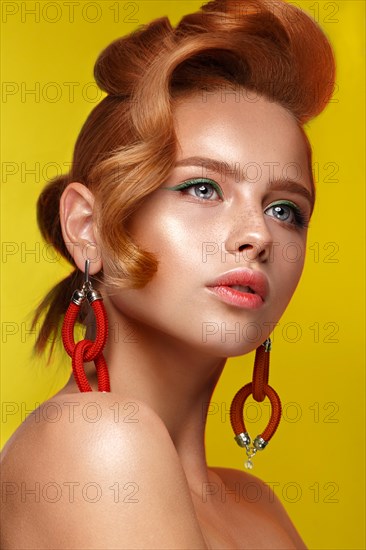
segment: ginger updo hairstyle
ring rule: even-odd
[[[95,64],[94,74],[98,86],[108,94],[92,111],[83,126],[76,143],[70,172],[49,182],[38,199],[38,223],[45,240],[50,243],[75,267],[73,260],[66,248],[61,232],[59,213],[60,196],[69,182],[79,181],[95,194],[95,219],[104,249],[108,251],[110,268],[113,275],[107,281],[101,272],[96,279],[121,288],[138,288],[144,286],[157,270],[157,258],[133,244],[124,226],[131,213],[136,210],[143,199],[159,187],[167,178],[173,169],[176,158],[176,139],[173,124],[173,108],[175,102],[197,92],[206,93],[220,89],[235,90],[244,89],[278,103],[292,114],[304,136],[307,148],[311,178],[311,148],[302,125],[323,111],[334,92],[335,64],[332,48],[325,34],[314,20],[296,7],[281,0],[213,0],[202,6],[201,10],[183,17],[174,29],[167,17],[159,18],[110,44],[100,55]],[[34,349],[38,352],[43,351],[50,340],[54,343],[58,336],[60,323],[69,303],[72,291],[82,285],[83,275],[76,268],[70,275],[50,291],[36,310],[33,325],[45,313],[43,324]]]

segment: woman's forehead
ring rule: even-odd
[[[183,154],[191,156],[201,154],[212,156],[219,154],[230,164],[241,160],[256,162],[269,162],[273,161],[307,163],[307,155],[306,146],[303,135],[295,118],[284,107],[259,95],[256,101],[234,95],[221,96],[220,90],[205,96],[200,92],[194,95],[190,95],[186,100],[180,99],[174,107],[174,120],[177,137]]]

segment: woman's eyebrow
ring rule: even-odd
[[[209,171],[215,172],[223,174],[236,172],[237,168],[232,169],[227,162],[214,159],[207,157],[193,156],[176,162],[174,166],[199,166],[205,168]]]
[[[184,166],[198,166],[206,169],[207,172],[214,172],[224,175],[228,173],[240,175],[240,164],[236,163],[234,168],[224,161],[221,161],[207,157],[193,156],[188,158],[180,160],[175,163],[175,167]],[[270,190],[283,190],[301,195],[308,200],[312,208],[314,207],[315,198],[314,193],[301,184],[295,181],[285,177],[273,177],[275,178],[270,178],[267,185]],[[240,181],[240,177],[236,177],[236,181]],[[209,177],[206,172],[205,177]]]
[[[312,208],[314,207],[315,199],[314,193],[307,188],[303,185],[293,180],[286,178],[278,177],[269,180],[268,185],[269,190],[283,190],[299,194],[308,200]]]

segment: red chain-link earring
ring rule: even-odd
[[[83,285],[80,290],[75,290],[72,296],[70,304],[66,312],[62,328],[62,336],[63,344],[67,353],[72,359],[72,367],[75,380],[81,392],[93,391],[86,376],[84,368],[84,362],[93,361],[96,367],[98,384],[98,391],[103,392],[110,392],[110,386],[108,368],[102,352],[106,343],[108,332],[108,324],[106,312],[101,294],[93,288],[89,278],[89,272],[90,260],[86,260],[85,265],[85,276]],[[96,320],[96,336],[95,341],[84,339],[75,344],[74,337],[74,327],[80,310],[81,304],[86,300],[88,301],[94,312]]]
[[[257,348],[256,353],[252,381],[241,388],[235,395],[231,405],[230,414],[231,425],[235,434],[235,440],[240,447],[244,447],[246,450],[247,459],[244,465],[247,469],[253,469],[252,459],[258,450],[263,450],[267,445],[277,429],[281,418],[281,402],[279,396],[272,387],[268,385],[269,371],[269,359],[271,347],[271,339],[269,338]],[[244,415],[244,406],[247,399],[251,393],[255,401],[262,402],[267,395],[271,404],[271,416],[267,426],[263,432],[255,438],[252,446],[250,437],[245,426]]]

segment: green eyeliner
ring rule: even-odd
[[[172,187],[162,187],[162,189],[173,190],[180,190],[197,185],[201,183],[209,183],[217,192],[222,199],[224,197],[223,196],[221,188],[212,180],[207,179],[203,178],[195,178],[191,180],[188,180],[182,183]]]
[[[285,200],[278,200],[280,201],[275,201],[275,202],[270,204],[269,206],[271,207],[279,205],[285,205],[289,206],[293,208],[297,214],[301,214],[301,210],[296,204],[291,201]]]
[[[281,204],[286,204],[293,207],[298,208],[296,204],[291,201],[285,200],[287,199],[283,199],[274,202],[270,204],[272,205]]]

